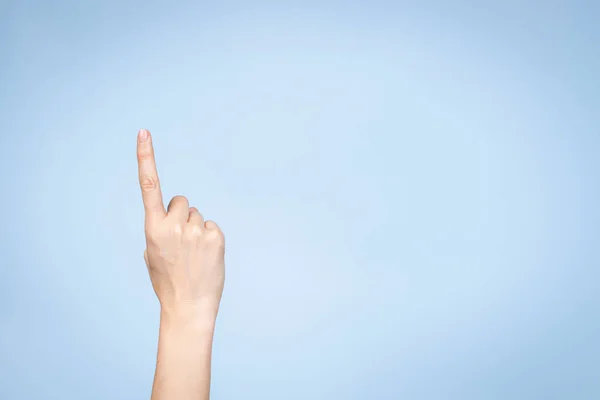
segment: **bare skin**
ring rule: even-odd
[[[151,136],[147,130],[141,129],[138,134],[137,153],[140,183],[145,211],[145,224],[146,246],[144,257],[154,289],[161,306],[157,363],[151,400],[209,400],[210,390],[212,346],[215,324],[224,285],[224,236],[217,224],[211,221],[206,221],[196,208],[190,207],[187,198],[175,195],[165,210],[159,182]]]

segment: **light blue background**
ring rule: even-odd
[[[143,214],[135,158],[136,131],[143,126],[153,133],[165,201],[181,193],[207,217],[218,221],[227,236],[227,281],[215,339],[212,399],[486,399],[600,399],[600,77],[600,7],[592,1],[527,1],[301,2],[297,3],[76,1],[32,2],[0,1],[0,162],[2,197],[1,261],[0,399],[148,399],[153,375],[159,310],[143,261]]]

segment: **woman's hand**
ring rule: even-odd
[[[206,322],[215,321],[224,285],[224,236],[217,224],[211,221],[205,221],[196,208],[190,207],[187,199],[182,196],[173,197],[165,211],[155,160],[151,136],[147,130],[140,130],[138,136],[137,156],[139,167],[139,177],[145,211],[145,222],[146,248],[144,255],[154,290],[161,304],[162,314],[184,315],[188,317],[207,318]]]

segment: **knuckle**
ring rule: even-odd
[[[206,229],[211,230],[219,230],[219,228],[217,224],[214,221],[210,220],[206,220],[204,226],[205,224]]]
[[[194,241],[201,237],[202,235],[202,231],[199,226],[193,225],[187,229],[186,234],[187,239]]]
[[[154,155],[152,146],[147,144],[142,144],[138,146],[137,151],[137,156],[138,160],[143,161],[152,159]]]
[[[195,207],[191,207],[190,210],[190,215],[194,217],[196,221],[199,220],[203,220],[203,215]]]
[[[140,179],[140,183],[142,190],[146,193],[153,192],[156,188],[157,186],[156,181],[153,177],[146,175],[148,176],[144,176]]]
[[[143,150],[145,151],[139,151],[137,155],[138,160],[140,161],[144,161],[152,159],[153,156],[151,151]]]
[[[179,195],[177,195],[172,198],[169,203],[168,209],[169,211],[175,208],[181,209],[182,208],[187,208],[188,201],[186,197]]]
[[[187,202],[187,198],[185,196],[181,195],[177,195],[173,197],[171,201],[174,202]]]
[[[181,224],[177,223],[173,225],[173,231],[174,235],[179,236],[181,236],[183,232],[183,228]]]
[[[217,228],[218,229],[212,229],[208,230],[209,236],[212,242],[217,243],[217,244],[224,243],[224,236],[221,230]]]

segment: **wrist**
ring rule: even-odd
[[[205,332],[210,332],[214,331],[216,320],[216,312],[209,308],[198,305],[179,305],[169,307],[161,306],[160,318],[161,326],[164,325],[179,329],[188,329],[199,330]]]

